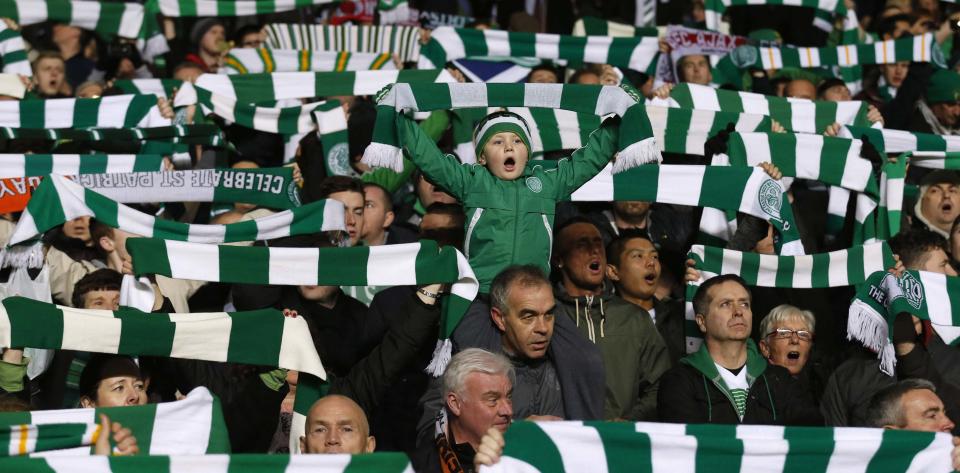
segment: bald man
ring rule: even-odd
[[[367,418],[361,407],[350,398],[340,395],[328,395],[315,402],[308,413],[306,423],[305,436],[300,437],[301,452],[311,454],[336,454],[341,453],[354,454],[370,453],[374,451],[376,444],[375,438],[369,434],[369,426]]]

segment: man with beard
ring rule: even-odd
[[[945,238],[949,238],[949,233],[954,221],[960,214],[960,190],[958,186],[960,182],[960,176],[955,171],[939,170],[928,173],[920,182],[920,198],[915,205],[912,226],[921,228],[925,227],[934,232],[939,234]]]
[[[645,310],[653,321],[667,347],[672,365],[685,355],[685,340],[683,331],[684,319],[684,309],[682,300],[662,300],[656,297],[655,293],[661,278],[661,263],[658,249],[643,232],[629,231],[623,233],[609,244],[606,251],[607,261],[606,276],[614,284],[617,294],[625,300]]]
[[[557,228],[553,263],[560,275],[560,280],[554,289],[557,305],[558,316],[573,319],[580,332],[601,349],[605,369],[606,391],[604,418],[608,420],[654,420],[656,416],[656,401],[659,378],[670,366],[669,353],[650,316],[646,311],[614,295],[612,285],[604,280],[607,262],[599,230],[586,219],[574,218]]]
[[[743,279],[736,275],[728,274],[710,278],[698,288],[693,300],[696,324],[705,337],[698,351],[682,359],[679,364],[662,376],[658,401],[660,420],[664,422],[733,424],[822,425],[822,417],[784,367],[768,364],[750,337],[752,322],[751,295]]]

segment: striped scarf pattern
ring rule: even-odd
[[[114,82],[115,87],[127,94],[142,95],[153,95],[164,98],[170,97],[174,95],[174,91],[184,87],[184,82],[176,79],[121,79]]]
[[[299,105],[293,105],[300,102],[291,99],[279,102],[276,106],[260,106],[250,103],[242,103],[222,95],[213,94],[204,89],[197,89],[198,100],[204,113],[216,115],[223,118],[229,123],[235,123],[247,128],[270,133],[278,133],[290,135],[312,131],[316,128],[312,116],[312,111],[324,102],[316,102]]]
[[[398,172],[402,170],[402,144],[396,128],[396,113],[455,109],[460,108],[517,107],[561,109],[600,116],[615,114],[621,117],[619,152],[614,173],[637,165],[661,161],[646,110],[628,90],[612,86],[545,84],[475,84],[452,83],[447,84],[395,84],[379,96],[372,143],[365,149],[363,161],[374,167],[388,167]]]
[[[309,472],[314,473],[414,473],[409,460],[404,453],[383,452],[355,455],[307,455],[235,454],[191,455],[178,452],[169,456],[146,456],[142,455],[103,457],[94,456],[84,457],[58,457],[38,458],[18,457],[0,460],[0,466],[6,471],[38,471],[58,473],[71,473],[81,471],[88,473],[120,473],[134,471],[141,473],[175,473],[187,470],[208,473],[226,473],[230,472],[261,473]]]
[[[265,28],[267,35],[266,46],[273,49],[287,49],[321,51],[339,51],[357,53],[382,53],[397,54],[402,62],[415,61],[420,57],[420,28],[413,26],[329,25],[291,24],[268,24]]]
[[[224,68],[227,74],[240,74],[281,72],[332,71],[336,72],[390,69],[395,69],[391,56],[386,53],[358,53],[326,51],[237,48],[231,50],[224,60]]]
[[[43,129],[101,127],[126,128],[149,126],[169,125],[169,120],[163,119],[157,110],[157,97],[152,95],[120,95],[98,98],[74,98],[39,100],[6,101],[0,104],[0,126],[16,128],[36,128]]]
[[[262,0],[158,0],[150,8],[157,9],[166,17],[229,17],[267,14],[284,12],[306,7],[331,3],[331,0],[276,0],[272,1]]]
[[[816,134],[822,133],[830,124],[837,123],[844,125],[869,126],[866,118],[867,104],[859,101],[838,102],[812,101],[801,99],[789,99],[747,92],[739,92],[715,89],[710,87],[686,83],[681,83],[671,90],[671,106],[704,110],[755,114],[767,116],[778,122],[789,131]]]
[[[69,220],[82,216],[90,216],[107,225],[135,235],[201,243],[213,244],[273,239],[293,235],[330,231],[344,230],[343,205],[333,200],[323,200],[258,219],[223,225],[211,225],[189,224],[159,219],[118,203],[61,176],[52,175],[44,180],[34,193],[18,223],[7,245],[12,246],[35,238],[42,233]]]
[[[705,207],[742,212],[764,219],[776,228],[781,237],[778,250],[785,255],[802,255],[804,251],[797,231],[792,209],[781,182],[773,180],[762,169],[722,166],[680,165],[647,165],[634,168],[621,173],[612,174],[608,165],[604,170],[577,190],[571,196],[571,201],[606,201],[635,200],[668,204]]]
[[[896,357],[892,341],[894,320],[898,314],[908,313],[921,319],[930,321],[934,330],[947,344],[954,345],[960,342],[960,278],[926,271],[904,271],[899,277],[887,272],[875,272],[862,284],[858,286],[856,295],[850,306],[848,321],[848,339],[857,340],[878,354],[881,370],[891,376],[895,374]],[[958,299],[957,304],[953,302],[954,297]]]
[[[867,140],[880,152],[892,154],[918,151],[931,152],[960,151],[960,136],[941,135],[924,133],[918,133],[900,130],[871,128],[859,126],[846,126],[842,128],[839,136]]]
[[[88,155],[70,154],[0,154],[0,178],[30,177],[57,174],[67,176],[75,176],[89,174],[116,173],[150,172],[162,170],[163,156],[155,154],[92,154]]]
[[[781,256],[742,252],[709,246],[693,245],[687,257],[695,261],[694,267],[700,271],[700,279],[686,286],[686,329],[687,353],[693,353],[698,349],[703,337],[694,321],[695,312],[692,303],[695,294],[702,283],[717,275],[736,274],[742,277],[749,286],[791,288],[824,288],[860,285],[874,272],[886,270],[894,265],[893,254],[886,241],[831,252],[797,256]]]
[[[890,64],[903,61],[914,62],[933,62],[941,67],[945,67],[945,63],[932,33],[893,40],[889,40],[868,44],[839,45],[834,47],[814,48],[785,47],[781,48],[742,46],[735,54],[747,60],[740,64],[741,68],[754,67],[765,69],[800,68],[815,68],[823,66],[833,66],[850,67],[875,64]]]
[[[23,39],[19,31],[14,30],[10,28],[4,23],[0,22],[0,63],[3,73],[7,73],[18,74],[29,77],[33,75],[32,68],[28,59]]]
[[[725,30],[726,23],[722,18],[728,7],[735,6],[752,6],[759,5],[778,6],[782,5],[797,6],[812,8],[824,12],[830,17],[841,15],[845,15],[847,11],[843,0],[802,0],[798,1],[778,0],[707,0],[705,3],[705,17],[707,29],[714,30]]]
[[[63,141],[98,141],[141,142],[146,141],[154,143],[161,142],[180,144],[201,144],[214,147],[221,146],[226,142],[221,130],[215,125],[178,125],[144,128],[122,128],[52,129],[32,128],[0,127],[0,137],[8,139],[19,139]]]
[[[498,30],[482,30],[440,27],[432,31],[430,41],[422,47],[419,68],[440,68],[449,61],[472,57],[499,56],[530,57],[548,60],[564,60],[574,64],[593,63],[605,64],[653,73],[659,49],[657,37],[634,37],[630,38],[595,36],[583,37],[551,34],[510,32]]]
[[[696,472],[708,471],[722,473],[745,471],[810,472],[845,471],[856,468],[872,471],[912,471],[951,472],[951,438],[949,434],[872,428],[791,427],[748,425],[695,425],[655,423],[575,422],[535,422],[519,421],[513,423],[505,434],[505,447],[497,471],[503,473],[570,473],[587,471],[597,473],[636,471],[659,473]]]
[[[184,399],[165,403],[136,406],[52,410],[0,413],[0,426],[6,427],[33,426],[40,428],[38,437],[13,438],[6,452],[20,454],[24,452],[50,450],[45,444],[43,427],[67,424],[78,425],[94,425],[98,423],[100,414],[105,414],[114,422],[119,422],[136,436],[141,453],[145,455],[196,455],[226,453],[230,450],[229,440],[220,402],[204,387],[197,387],[188,393]],[[68,452],[57,452],[57,454],[69,453],[71,458],[90,455],[90,447],[72,449]],[[71,445],[57,446],[58,450]]]
[[[418,243],[365,247],[339,248],[288,248],[217,246],[147,238],[132,238],[127,240],[127,250],[132,257],[135,274],[158,274],[178,279],[270,285],[386,286],[452,283],[440,325],[439,341],[428,371],[436,376],[441,375],[451,355],[450,336],[479,290],[479,284],[465,257],[458,251],[450,247],[438,248],[435,242],[425,240]]]
[[[0,449],[0,458],[9,456],[28,455],[35,453],[52,451],[75,447],[88,447],[95,444],[101,432],[100,426],[95,423],[58,423],[54,424],[34,425],[23,424],[19,425],[0,426],[0,445],[8,445],[8,450]]]
[[[3,300],[0,312],[0,347],[28,346],[34,348],[85,351],[99,353],[165,357],[271,366],[305,372],[324,379],[326,375],[311,337],[306,320],[302,317],[286,317],[279,311],[270,309],[242,312],[201,313],[179,314],[148,313],[128,308],[113,311],[77,309],[45,303],[22,297],[9,297]]]
[[[24,26],[51,21],[67,24],[81,28],[95,31],[103,36],[109,37],[118,36],[126,38],[144,38],[156,32],[157,26],[151,16],[147,15],[142,4],[134,3],[67,0],[8,0],[0,3],[0,16],[9,18]]]
[[[956,152],[919,152],[908,153],[909,163],[914,166],[922,168],[933,169],[939,169],[960,170],[960,153]]]

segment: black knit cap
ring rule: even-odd
[[[126,376],[142,379],[140,368],[131,357],[122,355],[102,354],[92,354],[92,355],[81,374],[78,387],[81,395],[86,396],[92,399],[96,399],[96,392],[99,384],[102,380],[113,377]]]

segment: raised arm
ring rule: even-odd
[[[427,177],[454,197],[462,202],[467,184],[471,176],[470,166],[461,164],[452,155],[444,155],[437,147],[435,143],[411,118],[398,114],[396,120],[398,130],[405,154]]]
[[[598,174],[610,161],[616,152],[620,121],[619,117],[611,117],[604,121],[599,128],[591,133],[586,145],[575,151],[570,158],[561,159],[557,164],[556,170],[547,171],[551,174],[555,173],[557,194],[556,199],[563,199],[578,188]]]

